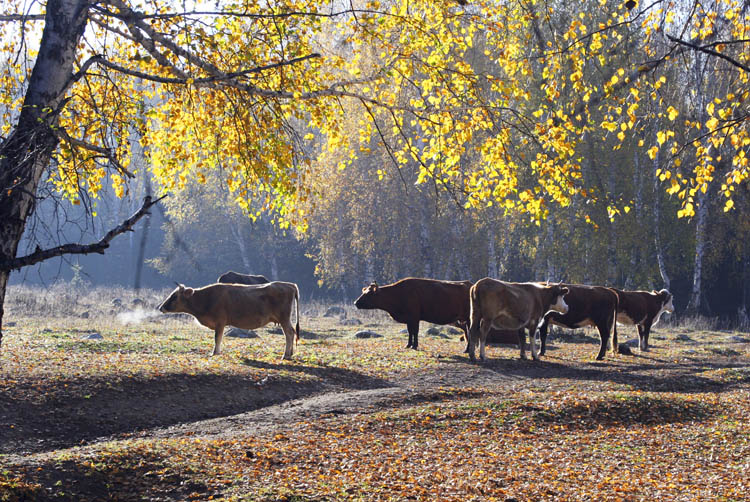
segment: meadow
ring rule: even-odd
[[[683,500],[748,501],[750,477],[750,334],[715,329],[695,321],[659,324],[652,334],[652,350],[594,360],[599,341],[595,331],[558,332],[551,337],[547,355],[539,362],[519,360],[516,346],[492,346],[486,363],[469,364],[458,330],[421,324],[419,352],[404,348],[408,336],[385,314],[339,305],[344,313],[325,317],[329,305],[301,303],[302,337],[292,361],[281,361],[284,339],[272,325],[257,331],[258,338],[224,337],[223,355],[210,357],[213,335],[186,316],[165,316],[152,310],[169,292],[81,288],[68,284],[44,290],[17,286],[9,290],[0,356],[0,501],[199,500],[263,501],[396,500],[600,501]],[[620,342],[635,338],[634,327],[620,327]],[[383,337],[355,338],[360,330],[371,330]]]

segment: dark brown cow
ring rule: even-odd
[[[395,321],[406,324],[409,335],[407,348],[418,349],[418,334],[420,320],[441,325],[463,322],[465,327],[469,318],[469,290],[473,284],[469,281],[447,281],[417,278],[405,278],[395,283],[379,287],[375,282],[363,289],[362,295],[353,303],[359,309],[378,309],[386,311]]]
[[[604,358],[610,339],[610,335],[614,329],[613,341],[617,338],[615,320],[618,302],[618,295],[610,288],[595,286],[564,284],[569,291],[565,298],[568,308],[568,313],[550,312],[546,315],[542,324],[539,329],[541,342],[540,356],[546,353],[546,344],[548,325],[551,324],[573,329],[589,326],[596,326],[599,332],[601,341],[599,353],[595,359],[600,360]],[[616,352],[616,346],[613,342],[613,352]]]
[[[618,304],[617,323],[637,326],[640,350],[648,351],[648,339],[651,327],[657,324],[661,316],[665,312],[673,313],[673,295],[666,288],[659,291],[626,291],[614,289],[618,296]],[[612,343],[617,347],[617,336],[616,331]]]
[[[219,283],[230,283],[250,285],[270,283],[270,281],[265,277],[261,275],[251,275],[238,273],[233,271],[229,271],[220,276],[217,281]]]
[[[196,289],[179,285],[159,307],[162,313],[189,313],[201,324],[215,331],[215,341],[213,355],[219,355],[225,326],[229,325],[244,329],[256,329],[272,322],[279,323],[282,327],[286,340],[286,344],[283,359],[289,359],[293,354],[295,336],[299,340],[299,292],[296,284],[285,282],[272,282],[267,284],[257,285],[223,284],[214,284]],[[293,302],[296,302],[296,329],[292,327],[291,319]]]
[[[489,278],[483,278],[470,288],[470,335],[469,358],[475,362],[475,348],[478,340],[480,347],[480,359],[485,361],[485,348],[487,335],[491,328],[517,330],[519,334],[520,357],[526,360],[524,328],[529,331],[532,358],[537,361],[538,355],[535,340],[535,334],[546,313],[553,310],[563,313],[567,312],[567,306],[563,297],[569,290],[561,285],[546,285],[538,283],[511,283]]]

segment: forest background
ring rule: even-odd
[[[107,145],[115,135],[127,133],[126,164],[114,164],[111,159],[75,160],[74,150],[88,147],[67,137],[40,185],[39,200],[19,248],[28,252],[65,242],[89,242],[133,213],[147,194],[171,192],[134,233],[114,241],[106,254],[55,258],[11,274],[10,283],[67,281],[169,288],[173,280],[195,286],[211,283],[224,271],[233,270],[299,283],[303,297],[349,301],[372,279],[384,283],[408,276],[475,280],[487,276],[510,280],[547,280],[608,285],[631,289],[670,288],[679,310],[746,323],[750,273],[750,194],[747,189],[748,57],[748,2],[579,2],[554,1],[493,3],[367,2],[339,6],[336,2],[317,8],[343,9],[329,25],[275,27],[290,60],[294,43],[311,45],[329,60],[329,76],[349,79],[325,110],[337,109],[337,119],[321,120],[312,107],[267,124],[294,148],[294,156],[264,138],[250,164],[264,163],[270,172],[236,174],[244,159],[205,150],[168,161],[151,135],[156,119],[168,128],[164,107],[180,93],[144,93],[130,119],[87,130],[88,146]],[[5,99],[3,112],[8,124],[17,113],[23,87],[16,72],[29,72],[33,54],[17,49],[4,66]],[[185,15],[171,22],[198,37],[201,17]],[[154,58],[132,49],[127,62],[154,72]],[[283,64],[290,82],[320,68],[293,71]],[[107,98],[102,90],[91,92],[91,102]],[[119,171],[122,166],[138,174],[131,181]],[[6,41],[19,26],[6,23]],[[390,24],[399,15],[415,24]],[[306,99],[300,90],[290,101]],[[204,129],[207,138],[222,132]],[[290,169],[295,174],[276,184]]]

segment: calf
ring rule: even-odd
[[[289,359],[293,354],[295,336],[299,340],[299,292],[296,284],[285,282],[273,282],[261,285],[215,284],[196,289],[179,285],[158,308],[162,313],[187,313],[193,315],[200,324],[214,330],[215,336],[213,355],[219,355],[225,326],[229,325],[244,329],[256,329],[272,322],[279,323],[285,335],[286,343],[283,359]],[[291,319],[293,302],[296,302],[296,330],[292,326]]]
[[[217,281],[219,283],[230,283],[250,285],[270,283],[270,281],[265,277],[261,275],[253,275],[243,274],[231,271],[229,271],[220,276]]]
[[[360,296],[354,303],[358,309],[378,309],[386,311],[395,321],[406,324],[409,335],[407,348],[418,349],[418,334],[420,320],[442,325],[464,322],[463,327],[468,339],[467,327],[469,316],[469,291],[472,285],[471,281],[447,281],[417,278],[405,278],[393,284],[382,286],[373,283],[364,289]]]
[[[661,316],[665,312],[673,313],[674,309],[672,301],[674,296],[666,289],[651,292],[643,291],[626,291],[614,289],[618,296],[617,322],[630,325],[636,325],[639,337],[639,347],[641,351],[648,351],[648,339],[651,327],[657,324]],[[617,347],[617,336],[616,331],[613,338],[613,344]]]
[[[605,287],[581,285],[565,284],[569,291],[565,298],[568,308],[567,314],[553,311],[548,312],[539,328],[541,343],[540,355],[544,355],[546,351],[546,344],[548,325],[551,324],[573,329],[589,326],[596,326],[600,335],[600,349],[596,359],[601,361],[605,356],[610,337],[610,333],[614,331],[613,340],[617,338],[615,320],[618,302],[618,297],[614,290]],[[617,352],[616,343],[613,343],[613,352]]]
[[[485,348],[487,335],[491,328],[517,330],[519,334],[520,357],[526,360],[524,328],[529,331],[531,349],[533,360],[539,360],[535,340],[535,334],[546,313],[552,310],[565,314],[568,308],[563,297],[568,291],[567,287],[560,285],[546,285],[538,283],[511,283],[489,278],[483,278],[470,288],[470,327],[469,356],[471,361],[475,361],[475,347],[478,340],[480,345],[480,358],[485,361]]]

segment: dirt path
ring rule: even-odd
[[[336,389],[238,414],[143,431],[142,437],[172,437],[189,435],[200,437],[229,437],[239,434],[262,434],[288,428],[297,422],[313,420],[326,415],[369,414],[382,410],[435,402],[445,398],[447,388],[459,392],[463,389],[492,388],[495,393],[500,389],[521,389],[528,385],[528,381],[535,379],[544,369],[530,362],[524,371],[514,374],[504,374],[492,366],[472,365],[455,358],[445,362],[436,369],[416,374],[399,381],[392,381],[389,386],[369,389],[343,391]]]

